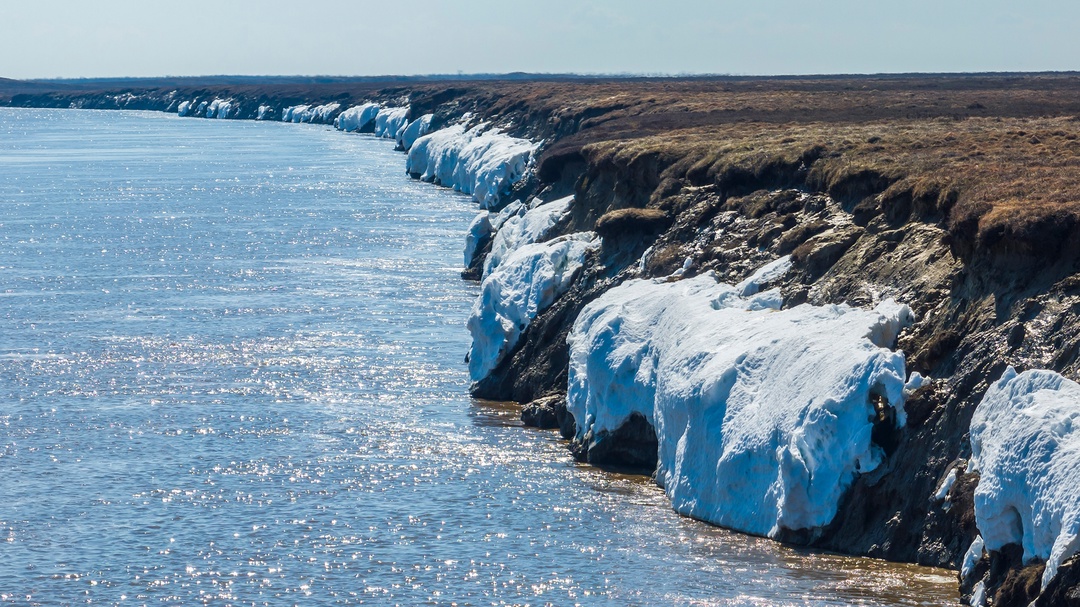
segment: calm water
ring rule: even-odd
[[[152,113],[0,110],[0,602],[11,604],[215,604],[536,605],[941,605],[955,599],[953,575],[945,572],[795,551],[677,517],[652,483],[575,465],[554,434],[520,428],[513,408],[474,402],[467,397],[465,318],[477,287],[458,279],[463,233],[475,210],[465,197],[406,179],[403,158],[389,143],[312,126],[184,119]]]

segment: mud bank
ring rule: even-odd
[[[475,137],[494,134],[530,144],[523,167],[520,154],[466,172],[411,170],[415,175],[477,195],[478,174],[489,178],[477,199],[484,208],[470,233],[464,276],[482,280],[487,300],[476,303],[473,360],[476,397],[522,402],[525,422],[562,431],[576,457],[593,464],[654,474],[685,513],[779,540],[828,550],[958,569],[965,598],[978,605],[1077,604],[1078,562],[1067,536],[1054,556],[1055,575],[1045,579],[1047,556],[1029,538],[1043,527],[1068,530],[1067,515],[1052,522],[1018,515],[1019,531],[988,544],[994,498],[981,478],[999,469],[973,458],[972,421],[988,393],[1013,367],[1080,377],[1080,142],[1080,78],[1068,76],[873,79],[536,82],[345,86],[328,90],[227,87],[26,94],[8,100],[17,106],[151,109],[219,119],[294,119],[296,107],[325,108],[299,121],[333,124],[348,110],[370,102],[402,114],[394,136],[424,117],[430,133],[397,144],[404,149],[433,148],[425,137],[474,134],[438,148],[451,169],[463,164],[461,152]],[[599,333],[578,320],[614,308],[618,293],[643,291],[639,301],[673,300],[655,312],[656,322],[693,336],[702,332],[678,312],[688,294],[676,290],[697,280],[709,294],[702,305],[741,327],[788,312],[795,327],[832,309],[851,319],[892,301],[910,310],[892,333],[835,339],[834,349],[865,348],[875,360],[890,360],[896,379],[866,379],[865,391],[833,393],[861,370],[782,395],[792,405],[739,436],[775,439],[762,461],[779,482],[737,497],[770,497],[780,509],[769,521],[747,520],[723,508],[724,477],[711,479],[713,492],[688,499],[680,480],[698,475],[674,444],[707,419],[673,422],[672,412],[722,408],[727,429],[754,402],[741,377],[771,384],[761,365],[745,366],[775,334],[757,340],[721,332],[690,355],[661,343],[662,335],[626,335],[622,321]],[[671,376],[688,375],[689,361],[710,360],[733,378],[721,397],[697,384],[682,392],[662,370],[681,361]],[[813,463],[837,452],[833,430],[842,426],[861,447],[848,463],[822,468]],[[588,361],[572,349],[589,337],[593,353],[609,337],[638,350]],[[833,471],[840,494],[823,497],[791,471]],[[635,389],[633,398],[589,396],[607,371],[615,393]],[[716,339],[743,348],[728,362],[711,348]],[[798,361],[831,360],[829,345],[808,349]],[[808,435],[824,441],[820,454],[805,446]],[[348,130],[379,132],[373,119]],[[760,270],[784,258],[783,270],[762,275]],[[883,322],[866,316],[867,335]],[[851,419],[835,429],[819,420]],[[723,452],[720,461],[746,454]]]

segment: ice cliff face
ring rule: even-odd
[[[454,174],[457,167],[462,149],[483,127],[482,125],[467,131],[464,123],[458,123],[436,131],[417,139],[409,151],[406,161],[406,172],[423,180],[453,186]]]
[[[231,109],[232,104],[229,100],[215,99],[209,104],[206,110],[205,118],[227,118]]]
[[[190,101],[186,100],[179,103],[176,108],[178,116],[184,117],[189,116],[202,117],[212,119],[216,118],[221,119],[228,118],[235,114],[236,106],[235,102],[230,99],[215,98],[211,101],[201,101],[196,105],[194,100]]]
[[[841,306],[802,306],[776,311],[779,299],[774,292],[751,294],[757,287],[724,285],[708,274],[680,281],[634,280],[607,291],[581,311],[569,336],[570,362],[567,408],[576,420],[578,442],[598,441],[638,413],[653,425],[659,442],[657,478],[680,513],[757,535],[775,535],[781,530],[817,529],[832,521],[842,495],[856,475],[875,469],[884,455],[870,439],[875,418],[892,425],[903,424],[905,356],[889,349],[901,326],[911,321],[910,309],[888,302],[873,311]]]
[[[538,145],[528,140],[511,137],[496,130],[487,130],[487,124],[481,124],[467,130],[464,124],[459,123],[417,138],[409,150],[405,171],[419,178],[469,194],[485,209],[495,207],[526,174]]]
[[[545,203],[536,199],[532,208],[521,207],[491,222],[495,231],[492,247],[485,260],[484,275],[488,275],[502,263],[503,259],[522,246],[543,240],[569,211],[574,199],[573,195]]]
[[[351,132],[363,130],[375,120],[379,112],[380,108],[378,104],[374,103],[366,103],[361,105],[350,107],[339,114],[335,122],[335,127],[342,131]]]
[[[1080,549],[1080,502],[1075,495],[1080,483],[1080,385],[1052,371],[1032,370],[1019,374],[1011,367],[990,388],[976,409],[970,431],[972,454],[969,469],[981,473],[975,492],[976,522],[986,549],[999,550],[1009,543],[1023,546],[1024,560],[1040,559],[1047,563],[1041,580],[1044,588],[1056,574],[1061,563]]]
[[[311,105],[303,105],[292,106],[285,108],[282,113],[281,121],[286,122],[292,122],[297,123],[302,122],[302,116],[311,109]]]
[[[409,123],[397,133],[396,139],[399,148],[406,151],[410,150],[418,138],[428,134],[431,130],[431,126],[434,114],[427,114],[416,119]]]
[[[485,242],[489,240],[508,222],[522,216],[530,209],[520,201],[512,201],[499,212],[481,211],[472,221],[466,234],[466,243],[464,253],[464,264],[467,268],[472,262],[475,256]]]
[[[399,132],[407,126],[408,107],[394,107],[390,108],[381,108],[376,115],[375,120],[375,135],[382,138],[396,139]]]
[[[590,232],[567,235],[547,242],[525,245],[513,251],[496,270],[487,275],[481,283],[481,292],[473,306],[467,325],[473,339],[469,355],[469,369],[472,379],[477,380],[487,375],[516,344],[518,339],[534,318],[569,288],[575,273],[584,262],[586,255],[599,246],[598,237]]]
[[[317,106],[305,105],[300,105],[288,107],[283,110],[281,120],[285,122],[302,123],[324,123],[329,122],[330,117],[342,106],[338,103],[329,103]]]

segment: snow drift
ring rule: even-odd
[[[499,212],[481,211],[471,222],[466,234],[466,243],[464,253],[464,264],[467,268],[472,262],[477,250],[482,247],[485,241],[489,239],[506,223],[525,214],[530,209],[520,201],[513,201]]]
[[[485,132],[486,124],[481,124],[469,129],[461,122],[418,138],[410,148],[406,164],[407,172],[424,180],[433,182],[472,195],[482,208],[493,208],[510,190],[512,186],[523,178],[531,164],[532,156],[538,145],[527,140],[511,137],[495,130]]]
[[[599,237],[591,231],[564,236],[547,242],[526,245],[512,252],[496,270],[484,278],[481,284],[481,292],[473,306],[467,325],[473,339],[469,355],[469,369],[472,380],[479,380],[489,374],[516,344],[521,334],[538,314],[552,304],[556,298],[568,289],[575,273],[583,264],[587,253],[599,246]]]
[[[332,102],[327,104],[316,106],[310,110],[310,114],[303,117],[303,122],[327,123],[331,122],[331,116],[340,109],[341,103]]]
[[[416,176],[425,181],[432,181],[452,187],[455,171],[462,150],[472,138],[476,136],[483,125],[467,130],[463,123],[458,123],[436,131],[417,139],[407,155],[406,162],[406,171],[410,174]]]
[[[325,123],[329,122],[331,116],[341,107],[339,103],[331,103],[317,106],[305,105],[300,105],[288,107],[283,110],[281,120],[285,122],[302,123]]]
[[[375,119],[375,129],[374,133],[378,137],[395,139],[399,131],[407,125],[408,107],[394,107],[392,108],[382,108],[378,110]]]
[[[912,320],[911,309],[888,300],[871,311],[840,305],[820,306],[803,305],[779,311],[780,296],[775,290],[752,296],[765,278],[777,278],[783,261],[766,267],[756,279],[737,286],[718,283],[711,274],[678,281],[632,280],[608,291],[582,309],[569,335],[570,359],[567,405],[577,424],[577,439],[587,444],[618,428],[637,412],[654,426],[659,441],[657,478],[680,513],[752,534],[775,536],[782,529],[816,529],[828,524],[835,516],[838,502],[857,474],[877,468],[884,453],[870,440],[875,420],[896,428],[906,423],[903,407],[905,366],[904,354],[890,350],[900,329]]]
[[[286,107],[282,112],[281,122],[299,122],[304,112],[307,112],[312,106],[303,104],[301,105]]]
[[[361,105],[351,107],[345,110],[338,115],[334,124],[337,129],[348,132],[351,132],[363,130],[375,120],[381,107],[375,103],[366,103]]]
[[[230,100],[224,100],[215,98],[206,109],[205,118],[218,118],[222,119],[227,118],[232,105]]]
[[[1025,562],[1037,558],[1047,561],[1041,584],[1045,588],[1063,561],[1080,549],[1080,502],[1077,498],[1077,489],[1080,485],[1080,385],[1052,371],[1030,370],[1019,374],[1011,367],[989,389],[975,411],[970,430],[972,456],[968,469],[980,472],[980,479],[974,493],[976,523],[987,549],[998,550],[1011,542],[1023,546]]]
[[[432,114],[427,114],[409,123],[398,132],[396,136],[396,140],[399,148],[408,151],[413,145],[417,139],[429,133],[434,115]]]
[[[485,260],[484,275],[491,273],[511,253],[522,246],[544,240],[561,219],[568,213],[574,199],[572,195],[567,197],[548,202],[536,200],[534,207],[527,209],[523,214],[519,211],[510,215],[496,227],[493,223],[495,233],[491,250]]]

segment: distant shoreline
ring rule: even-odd
[[[101,93],[135,89],[144,91],[166,88],[232,88],[272,87],[293,92],[299,87],[308,87],[313,100],[333,89],[339,92],[353,89],[360,94],[369,90],[401,86],[430,85],[462,85],[535,82],[552,83],[622,83],[626,84],[669,83],[792,83],[802,82],[835,83],[861,81],[907,81],[913,83],[921,81],[955,82],[984,80],[991,83],[1019,79],[1066,79],[1080,77],[1080,72],[1067,71],[1061,72],[1048,71],[1044,72],[990,72],[773,75],[740,75],[718,74],[680,75],[604,74],[533,74],[529,73],[485,74],[384,75],[378,76],[272,76],[216,75],[172,77],[125,77],[51,78],[20,80],[0,77],[0,105],[10,105],[13,97],[18,95]]]

